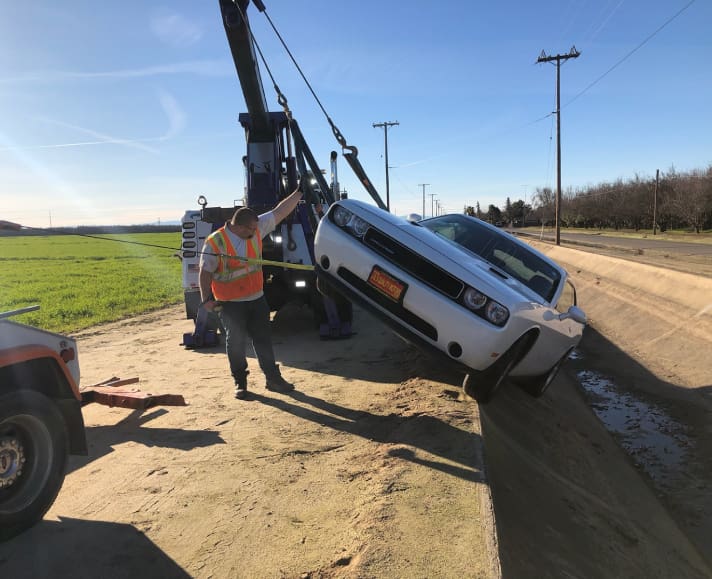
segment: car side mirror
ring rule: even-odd
[[[417,223],[417,222],[422,220],[422,217],[418,214],[414,213],[410,213],[406,218],[408,222],[413,223]]]
[[[586,315],[582,309],[576,306],[571,306],[568,311],[559,315],[559,320],[571,319],[583,325],[586,325],[587,321]]]

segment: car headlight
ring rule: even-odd
[[[472,288],[468,288],[463,295],[463,300],[466,306],[474,311],[483,307],[487,301],[487,296]]]
[[[352,230],[357,236],[362,237],[366,232],[369,227],[369,223],[357,216],[354,216],[350,225]]]
[[[494,301],[490,301],[487,306],[485,312],[488,320],[494,324],[499,326],[503,326],[506,322],[509,316],[509,312],[507,308],[499,303]]]
[[[351,219],[353,214],[348,210],[338,205],[334,211],[333,216],[334,222],[340,227],[346,227]]]

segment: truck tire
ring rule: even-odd
[[[41,520],[54,501],[63,483],[68,452],[66,427],[60,412],[50,399],[34,391],[17,391],[0,396],[0,541],[10,538]]]

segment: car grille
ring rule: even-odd
[[[367,231],[364,237],[364,243],[370,248],[389,261],[430,286],[453,299],[457,299],[463,290],[465,285],[461,281],[442,269],[375,228],[371,227]]]
[[[338,268],[338,275],[362,294],[401,320],[409,326],[415,329],[432,340],[437,342],[438,334],[436,328],[429,323],[393,301],[381,293],[373,287],[343,266]]]

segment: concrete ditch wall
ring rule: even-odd
[[[579,304],[587,314],[592,325],[616,345],[640,361],[661,378],[685,387],[694,388],[712,385],[712,279],[570,248],[530,241],[531,245],[546,254],[566,268],[576,286]]]

